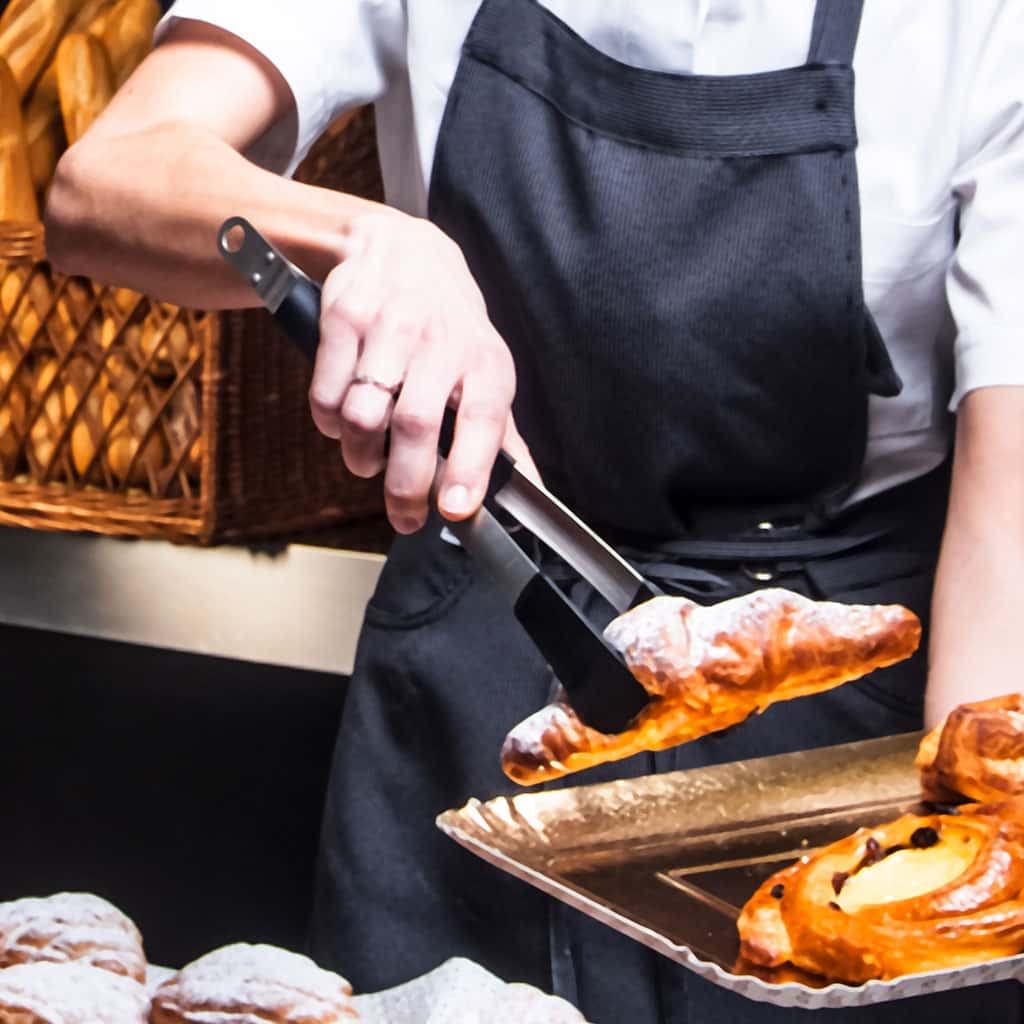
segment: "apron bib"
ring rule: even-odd
[[[861,4],[847,0],[819,0],[807,65],[763,74],[715,77],[670,74],[627,67],[593,49],[533,0],[485,0],[467,38],[440,130],[429,201],[430,217],[459,243],[488,303],[490,317],[513,351],[518,377],[515,417],[548,486],[594,526],[667,538],[686,528],[692,506],[710,502],[802,505],[847,487],[858,476],[866,441],[868,391],[892,395],[900,387],[863,298],[852,68]]]
[[[862,296],[852,68],[861,2],[817,0],[808,64],[768,74],[718,77],[674,75],[633,69],[597,52],[534,0],[484,0],[465,43],[439,135],[429,201],[430,217],[460,244],[517,365],[516,417],[548,485],[670,590],[709,602],[768,585],[786,586],[817,598],[907,604],[926,621],[947,490],[948,467],[839,515],[835,511],[859,473],[864,448],[868,391],[892,395],[900,387]],[[444,542],[436,516],[416,535],[397,538],[367,612],[336,749],[324,821],[311,941],[313,954],[367,992],[400,983],[461,954],[509,980],[528,982],[573,1000],[593,1024],[706,1024],[803,1020],[804,1012],[757,1005],[717,988],[471,856],[435,830],[434,816],[469,799],[519,791],[501,773],[497,754],[508,729],[548,701],[552,676],[503,601],[462,549]],[[568,786],[861,739],[920,727],[924,653],[834,691],[778,705],[726,733],[569,777]],[[987,988],[914,1002],[936,1020],[1010,1022],[1015,989]],[[904,1021],[907,1007],[870,1007],[852,1014],[815,1013],[812,1021]],[[581,604],[595,598],[576,585]]]

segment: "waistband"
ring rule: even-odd
[[[886,539],[912,549],[937,550],[945,520],[952,460],[948,458],[942,465],[920,477],[840,510],[827,518],[815,521],[782,506],[704,507],[694,510],[689,530],[674,538],[651,538],[598,529],[604,538],[631,560],[644,563],[685,560],[724,563],[802,561],[851,553]]]

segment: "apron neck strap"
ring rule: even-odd
[[[863,0],[817,0],[815,11],[808,57],[808,64],[836,63],[847,66],[852,64],[863,6]]]

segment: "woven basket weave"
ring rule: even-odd
[[[263,310],[216,314],[177,309],[128,291],[54,274],[46,260],[41,225],[0,224],[0,524],[56,530],[77,530],[205,543],[260,537],[281,537],[381,515],[383,503],[379,482],[358,479],[345,472],[336,443],[322,437],[312,424],[307,402],[310,368]],[[379,200],[382,195],[372,112],[366,108],[336,123],[315,146],[296,178]]]

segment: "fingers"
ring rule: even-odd
[[[453,520],[461,520],[473,514],[484,498],[495,458],[505,436],[509,415],[508,411],[514,390],[514,372],[510,367],[495,366],[486,367],[463,379],[460,402],[457,410],[455,434],[441,483],[438,504],[442,515]]]
[[[510,413],[506,422],[506,428],[502,444],[503,450],[514,459],[517,469],[539,486],[543,486],[543,481],[528,446],[518,430],[513,417]]]
[[[335,302],[323,301],[320,330],[321,340],[317,352],[309,396],[312,415],[317,428],[326,436],[335,439],[342,437],[342,428],[340,407],[350,384],[359,353],[359,335]],[[328,293],[325,285],[325,300]]]
[[[439,435],[447,399],[455,383],[450,364],[423,357],[410,363],[406,381],[391,418],[391,438],[385,478],[385,497],[389,520],[400,533],[414,532],[423,525],[428,515],[430,495],[437,469]]]
[[[349,221],[345,259],[328,277],[323,289],[320,348],[309,395],[314,418],[321,432],[340,440],[344,462],[353,473],[368,478],[386,468],[384,484],[389,518],[400,533],[418,529],[427,517],[437,462],[437,443],[445,407],[450,402],[458,407],[455,437],[446,467],[438,507],[451,519],[471,516],[483,498],[496,453],[503,439],[526,469],[533,464],[508,415],[516,381],[511,353],[488,319],[484,300],[456,244],[427,221],[392,212],[385,215],[366,214]]]
[[[395,400],[406,376],[406,368],[423,330],[414,319],[386,314],[380,317],[365,337],[363,349],[341,407],[341,438],[343,455],[348,468],[358,476],[371,477],[382,471],[386,461],[386,433],[392,420]]]

